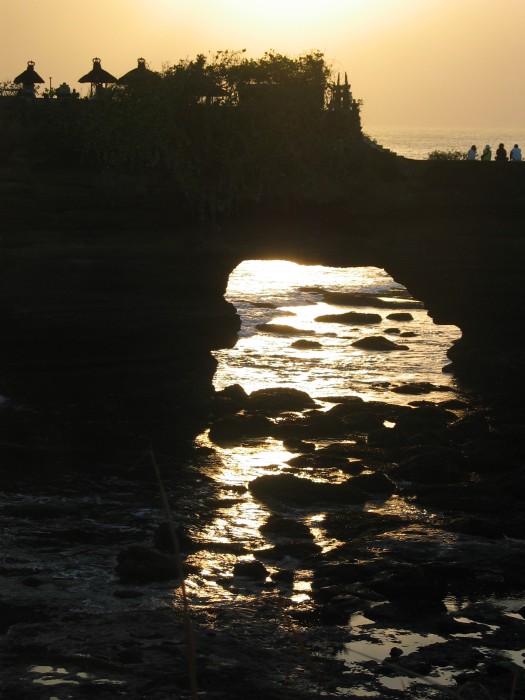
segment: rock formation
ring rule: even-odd
[[[371,151],[362,161],[362,177],[345,199],[327,202],[262,202],[242,208],[234,217],[207,225],[193,219],[170,194],[169,183],[154,179],[95,175],[72,166],[53,167],[16,157],[0,171],[2,202],[1,248],[3,264],[1,297],[0,391],[18,410],[1,414],[4,448],[20,445],[83,451],[140,450],[164,440],[178,445],[193,437],[207,421],[215,363],[210,350],[234,345],[240,322],[234,308],[223,299],[230,272],[244,259],[271,258],[345,267],[371,265],[382,267],[424,304],[435,322],[458,325],[464,335],[449,352],[459,379],[491,381],[499,392],[516,387],[523,374],[523,351],[515,325],[520,317],[522,274],[525,246],[521,223],[525,207],[525,168],[514,164],[410,161]]]

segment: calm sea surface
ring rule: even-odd
[[[489,128],[428,128],[424,129],[381,126],[369,126],[363,125],[363,131],[368,137],[375,140],[379,144],[407,158],[420,159],[426,159],[429,153],[435,150],[458,150],[466,153],[472,144],[476,145],[480,153],[486,144],[490,145],[494,153],[499,143],[504,143],[508,152],[517,142],[525,153],[525,131],[524,127],[499,129]]]

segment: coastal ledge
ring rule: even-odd
[[[510,395],[523,379],[524,353],[516,326],[521,316],[525,245],[522,222],[525,211],[525,168],[519,164],[410,161],[371,151],[363,161],[355,187],[344,200],[279,202],[262,201],[245,205],[233,217],[205,225],[171,195],[169,182],[154,178],[101,175],[66,167],[54,168],[24,160],[11,163],[0,171],[3,216],[1,245],[4,268],[0,305],[3,339],[0,349],[1,391],[13,404],[32,407],[33,419],[22,425],[2,419],[4,445],[58,445],[92,456],[92,450],[142,450],[165,441],[178,445],[190,439],[207,423],[215,364],[211,350],[235,345],[239,322],[235,309],[223,299],[230,272],[245,259],[286,259],[301,263],[347,267],[369,265],[381,267],[422,301],[436,323],[458,325],[463,336],[449,352],[458,380]]]

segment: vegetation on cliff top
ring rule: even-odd
[[[220,52],[210,59],[202,55],[163,68],[162,74],[144,70],[125,84],[108,87],[91,99],[39,99],[26,101],[22,98],[6,97],[0,100],[0,125],[5,135],[4,152],[27,145],[34,154],[113,172],[151,172],[168,179],[175,195],[201,216],[208,218],[232,211],[243,203],[265,199],[292,200],[298,198],[324,200],[337,196],[351,175],[349,155],[358,151],[361,139],[360,102],[352,99],[348,88],[336,82],[322,54],[311,53],[294,58],[271,52],[258,59],[247,59],[243,52]]]

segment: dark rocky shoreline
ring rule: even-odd
[[[254,564],[237,568],[216,582],[233,596],[220,604],[190,590],[190,605],[196,640],[198,685],[205,698],[275,697],[304,698],[342,696],[343,688],[363,688],[379,697],[400,697],[383,683],[387,677],[430,676],[445,667],[455,671],[452,687],[464,698],[478,698],[480,685],[495,700],[519,697],[525,687],[524,666],[511,661],[501,650],[523,651],[523,607],[508,614],[496,601],[524,598],[523,426],[515,414],[463,406],[460,417],[450,409],[418,400],[410,407],[348,399],[323,416],[314,408],[298,408],[307,398],[291,392],[257,392],[252,400],[235,388],[216,395],[217,425],[237,417],[235,438],[229,425],[228,442],[262,435],[278,435],[297,451],[283,475],[269,477],[266,490],[250,487],[255,497],[266,499],[274,513],[263,533],[272,547],[254,552]],[[109,472],[102,464],[88,473],[61,469],[54,476],[3,469],[2,517],[6,548],[0,572],[3,582],[0,690],[9,698],[49,698],[51,687],[68,697],[189,697],[180,597],[171,594],[177,578],[148,558],[148,574],[137,576],[137,569],[116,569],[119,555],[134,548],[137,558],[167,548],[157,533],[164,517],[147,452],[131,468]],[[224,496],[198,466],[214,458],[213,451],[198,449],[178,463],[169,455],[159,455],[165,483],[178,522],[184,525],[187,536],[182,541],[188,578],[200,575],[195,552],[218,546],[202,540],[202,528]],[[341,508],[346,499],[344,482],[323,491],[320,483],[300,496],[301,468],[330,465],[358,483],[356,503],[395,497],[416,507],[385,516],[357,505]],[[388,641],[394,629],[440,640],[405,654],[394,643],[385,650],[385,659],[367,659],[345,666],[340,654],[346,646],[383,636]],[[328,513],[323,524],[326,537],[340,543],[322,554],[301,522],[312,507],[318,509],[323,500]],[[293,576],[310,570],[312,595],[301,604],[291,601]],[[417,698],[445,698],[446,692],[416,680],[408,693]],[[349,622],[356,614],[366,617],[368,626],[355,628]],[[377,428],[387,415],[396,428]],[[234,545],[225,549],[237,557],[244,552]],[[282,479],[296,479],[288,493]],[[256,424],[246,419],[249,414],[265,420]],[[294,519],[285,515],[293,504]]]
[[[269,531],[272,547],[256,558],[274,577],[264,581],[234,575],[234,569],[216,583],[235,597],[222,606],[194,600],[200,690],[209,698],[289,698],[338,697],[337,688],[359,687],[389,698],[405,694],[388,688],[378,679],[410,669],[425,675],[447,665],[462,673],[456,680],[462,698],[478,698],[480,685],[496,700],[510,700],[515,673],[517,698],[523,691],[523,667],[509,662],[500,651],[523,649],[523,615],[517,610],[510,615],[490,601],[524,596],[523,550],[523,343],[515,328],[522,309],[524,169],[464,168],[462,163],[411,162],[370,152],[357,165],[355,186],[345,200],[246,202],[230,220],[203,223],[171,196],[170,183],[152,175],[118,175],[35,161],[29,152],[17,149],[0,169],[2,273],[0,307],[3,334],[0,355],[0,465],[4,552],[1,562],[0,692],[8,698],[49,698],[55,690],[65,697],[189,697],[178,602],[173,604],[174,581],[121,581],[116,571],[119,554],[139,545],[152,552],[162,516],[149,456],[152,449],[161,465],[172,507],[198,549],[217,545],[199,541],[199,533],[221,498],[199,465],[215,456],[193,448],[193,439],[211,423],[214,440],[258,439],[269,435],[297,446],[297,462],[287,465],[285,476],[252,486],[277,515],[293,506],[303,513],[321,496],[329,508],[352,501],[347,513],[326,518],[326,533],[340,544],[323,554],[308,537],[283,538]],[[481,408],[419,405],[407,411],[380,403],[364,406],[348,400],[322,416],[315,406],[244,404],[243,394],[213,396],[214,349],[233,346],[240,323],[234,308],[223,299],[230,272],[243,260],[258,257],[336,266],[380,265],[424,304],[435,322],[459,325],[464,335],[449,352],[458,381],[484,393]],[[388,662],[367,660],[348,669],[336,655],[346,644],[394,629],[432,632],[447,640],[406,654],[388,650]],[[338,485],[320,490],[299,483],[305,469],[325,468],[328,462],[343,474]],[[302,606],[290,603],[290,576],[294,569],[311,572],[312,599]],[[394,497],[415,507],[386,516],[364,512],[366,500],[382,503]],[[444,692],[419,684],[408,691],[418,698],[442,697]],[[372,628],[349,626],[350,617],[361,613],[374,622]],[[185,559],[190,578],[199,574],[193,551]],[[349,453],[333,445],[354,441]],[[294,500],[283,504],[285,485]],[[320,440],[326,452],[311,448]],[[386,431],[384,420],[397,424]]]

